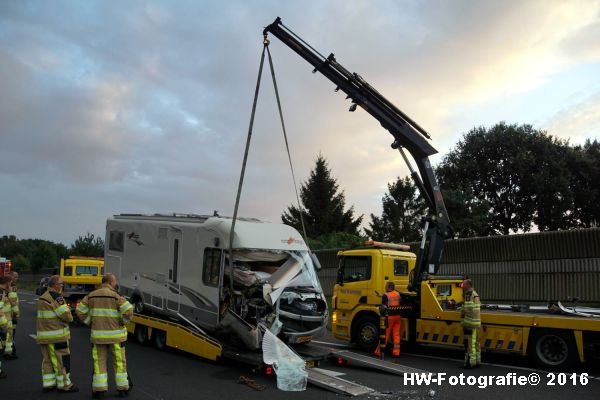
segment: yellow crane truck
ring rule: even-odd
[[[335,286],[332,299],[332,331],[336,338],[352,342],[367,351],[372,351],[378,343],[381,296],[386,282],[392,281],[403,296],[403,303],[413,308],[403,316],[401,337],[403,341],[420,344],[459,348],[463,347],[463,332],[460,323],[460,308],[462,300],[462,277],[427,274],[420,282],[420,290],[411,292],[408,288],[417,260],[415,254],[408,251],[408,245],[402,251],[395,245],[376,243],[368,248],[339,251],[338,282]],[[550,370],[565,370],[585,360],[586,354],[597,357],[600,352],[600,319],[591,314],[574,312],[563,307],[559,303],[546,307],[532,307],[528,310],[490,305],[490,310],[483,306],[481,312],[481,346],[483,351],[529,355],[539,367]],[[485,304],[485,292],[481,296]]]
[[[325,57],[287,27],[278,18],[263,30],[265,47],[269,44],[267,37],[270,32],[315,68],[312,73],[319,72],[333,83],[336,91],[342,91],[351,102],[349,111],[353,112],[359,107],[375,118],[393,137],[392,148],[399,151],[410,171],[413,179],[428,207],[427,216],[423,218],[422,239],[417,255],[401,249],[385,247],[340,252],[339,284],[334,288],[333,305],[333,333],[338,338],[355,342],[368,350],[374,347],[378,336],[380,296],[387,280],[396,282],[413,311],[404,318],[403,338],[412,342],[461,347],[462,343],[462,331],[456,306],[462,301],[461,276],[440,276],[439,269],[445,240],[453,236],[447,211],[429,157],[438,151],[428,143],[431,138],[428,132],[394,105],[358,74],[350,72],[339,63],[333,54]],[[547,312],[531,312],[519,313],[499,310],[482,312],[482,346],[485,350],[531,354],[541,366],[550,369],[565,369],[575,362],[584,360],[584,348],[594,343],[597,351],[600,331],[600,320],[591,317],[553,315]],[[405,150],[412,156],[417,168],[413,169]]]

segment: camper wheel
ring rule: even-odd
[[[137,342],[142,345],[146,345],[148,342],[148,331],[147,327],[139,324],[136,324],[134,332],[134,336]]]
[[[142,298],[138,295],[137,294],[133,296],[132,295],[131,302],[133,305],[134,309],[134,313],[139,314],[143,314],[144,310],[144,304]]]
[[[153,329],[152,337],[154,346],[159,350],[162,350],[166,349],[166,332],[158,329]]]

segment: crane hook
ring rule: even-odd
[[[270,43],[270,42],[267,37],[267,35],[265,32],[263,35],[263,42],[264,46],[268,46]]]

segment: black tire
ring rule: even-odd
[[[165,350],[167,346],[166,341],[167,343],[166,332],[163,331],[158,329],[153,329],[152,337],[152,341],[155,347],[159,350]]]
[[[146,326],[141,325],[137,324],[134,331],[134,336],[137,342],[142,345],[146,345],[149,343],[148,330]]]
[[[139,314],[144,314],[144,310],[145,310],[144,304],[141,298],[136,296],[132,300],[134,311],[134,313]]]
[[[529,351],[530,355],[537,366],[542,369],[552,371],[567,371],[572,369],[576,364],[578,360],[578,353],[574,337],[572,332],[557,330],[543,330],[533,334],[529,346]]]
[[[359,318],[355,323],[352,336],[353,340],[363,351],[373,352],[379,343],[379,318],[372,315],[367,315]]]

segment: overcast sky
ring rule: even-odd
[[[87,232],[104,236],[105,218],[117,213],[173,212],[232,215],[262,46],[262,29],[277,17],[325,56],[333,52],[344,67],[362,76],[431,134],[431,143],[440,153],[432,158],[437,164],[467,130],[479,125],[490,126],[498,122],[528,123],[575,144],[599,137],[600,127],[600,1],[575,1],[347,1],[42,1],[4,0],[0,2],[0,235],[13,234],[20,238],[41,238],[69,244]],[[379,214],[387,183],[408,173],[398,153],[389,148],[393,137],[362,109],[348,114],[348,102],[323,75],[312,74],[311,66],[272,36],[271,45],[297,179],[304,182],[319,153],[323,153],[347,198],[358,214]],[[277,222],[286,206],[296,201],[269,75],[263,81],[239,214]]]

